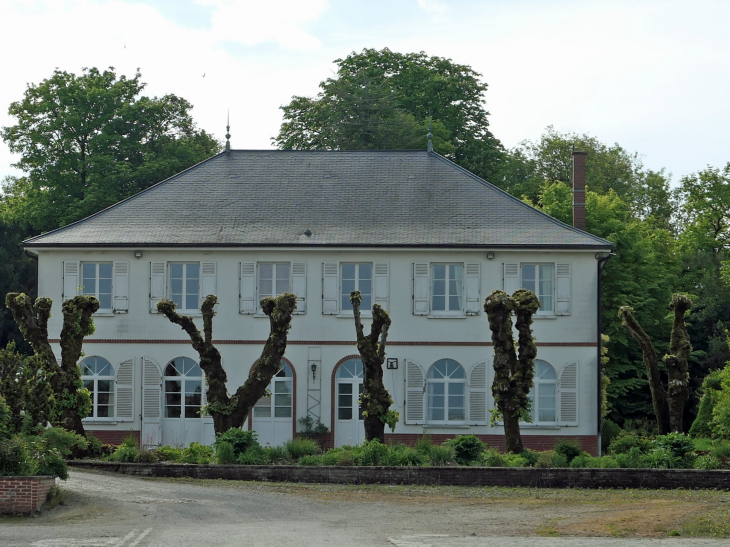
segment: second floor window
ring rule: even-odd
[[[463,308],[463,264],[432,264],[432,271],[431,300],[431,310],[434,312],[461,312]]]
[[[290,285],[290,263],[259,263],[259,269],[258,292],[259,299],[266,297],[276,296],[287,292],[291,292]]]
[[[361,294],[362,300],[360,308],[362,312],[370,312],[372,308],[372,278],[373,268],[371,263],[362,263],[358,264],[341,264],[341,311],[352,311],[353,307],[350,301],[350,294],[352,291],[359,290]]]
[[[112,310],[112,262],[81,262],[81,268],[82,280],[81,294],[96,297],[100,302],[99,310],[108,311]]]
[[[521,268],[522,280],[522,287],[533,292],[539,299],[541,303],[538,313],[553,313],[553,264],[523,264]]]
[[[200,264],[196,262],[194,263],[171,263],[169,266],[169,298],[176,304],[177,308],[187,310],[197,310],[199,305],[200,295]]]

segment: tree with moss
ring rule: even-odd
[[[383,383],[383,367],[388,332],[391,324],[390,315],[378,304],[374,304],[372,310],[373,321],[369,335],[365,335],[361,319],[360,307],[362,300],[360,291],[352,291],[350,297],[350,301],[352,305],[357,338],[357,347],[361,357],[364,375],[363,390],[360,400],[360,405],[363,411],[365,435],[367,442],[376,439],[383,443],[386,423],[394,431],[399,417],[397,411],[389,410],[394,401]]]
[[[674,315],[670,344],[670,353],[663,356],[663,362],[667,372],[668,380],[666,389],[662,381],[657,355],[651,340],[634,316],[634,309],[629,306],[622,306],[618,312],[621,323],[642,348],[658,429],[660,434],[683,431],[683,418],[684,406],[689,396],[689,384],[688,361],[692,348],[684,319],[685,313],[691,309],[693,301],[686,295],[674,293],[670,305]]]
[[[158,302],[157,309],[172,322],[180,326],[189,336],[193,347],[199,353],[200,365],[205,374],[207,387],[206,395],[208,403],[205,410],[213,417],[215,433],[219,435],[233,428],[241,428],[249,413],[255,404],[265,393],[272,379],[281,368],[281,361],[285,353],[292,315],[296,308],[296,296],[289,292],[276,297],[268,297],[261,299],[261,310],[270,318],[270,333],[259,358],[255,363],[246,382],[238,388],[234,394],[230,395],[226,387],[227,375],[222,365],[221,354],[212,342],[213,319],[218,298],[214,295],[207,295],[200,308],[203,316],[203,333],[198,329],[192,317],[178,314],[174,301],[165,299]]]
[[[488,318],[494,349],[493,367],[495,372],[492,391],[497,407],[496,418],[501,416],[504,425],[506,448],[508,452],[518,454],[524,450],[520,432],[519,421],[531,421],[530,413],[531,405],[529,394],[533,386],[534,370],[534,360],[538,354],[531,329],[532,317],[540,308],[540,301],[534,293],[525,289],[519,289],[511,296],[502,291],[495,290],[485,299],[484,308]],[[518,331],[518,351],[515,352],[511,315],[513,311],[516,316],[516,327]]]
[[[33,348],[44,369],[50,374],[50,383],[55,399],[51,417],[51,423],[85,437],[82,419],[90,414],[92,404],[90,394],[83,386],[78,362],[81,356],[84,337],[93,334],[95,328],[92,317],[99,307],[99,301],[92,296],[80,295],[65,301],[62,306],[63,322],[60,338],[61,359],[59,364],[48,340],[48,321],[51,314],[52,300],[44,297],[36,299],[35,303],[24,293],[7,293],[5,301],[26,340]]]

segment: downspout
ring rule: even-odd
[[[602,272],[608,260],[617,255],[611,252],[607,253],[596,253],[597,265],[597,370],[598,374],[597,383],[597,426],[598,437],[597,441],[598,455],[602,455],[602,384],[602,378],[603,374],[602,367],[602,308],[601,304],[602,290]]]

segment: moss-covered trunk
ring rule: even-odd
[[[537,353],[531,330],[532,316],[539,308],[539,300],[532,292],[520,289],[511,297],[503,291],[495,291],[484,301],[484,309],[488,317],[494,350],[493,366],[495,374],[491,390],[504,424],[506,448],[510,453],[521,453],[524,449],[521,437],[519,422],[521,418],[526,417],[529,406],[529,392],[533,385],[534,371],[534,359]],[[511,315],[512,311],[516,313],[519,338],[519,359],[515,350]]]
[[[363,392],[360,399],[364,420],[365,438],[369,441],[376,439],[384,444],[384,431],[386,423],[393,431],[398,420],[398,413],[389,409],[394,402],[383,382],[383,364],[385,360],[385,349],[391,320],[388,313],[378,304],[373,305],[372,311],[373,319],[370,334],[366,336],[361,321],[360,305],[362,300],[360,291],[353,291],[349,297],[352,304],[357,338],[357,347],[362,359],[364,373]]]
[[[198,330],[191,317],[178,314],[175,310],[175,304],[169,300],[161,300],[156,307],[172,322],[179,325],[189,335],[193,348],[199,353],[201,369],[205,372],[207,388],[207,410],[213,418],[215,433],[220,434],[232,428],[241,428],[251,409],[264,394],[274,375],[279,371],[286,348],[288,332],[291,326],[291,318],[296,306],[296,296],[288,292],[274,298],[265,298],[261,300],[262,311],[270,318],[270,333],[260,357],[254,365],[246,382],[231,396],[226,388],[227,376],[222,364],[220,353],[212,342],[212,323],[218,298],[212,294],[205,298],[201,307],[203,318],[203,334]]]

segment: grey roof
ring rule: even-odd
[[[95,246],[296,246],[300,245],[345,246],[441,246],[610,248],[611,243],[564,224],[527,205],[439,155],[422,151],[233,151],[217,155],[150,188],[81,221],[24,241],[25,247]]]

